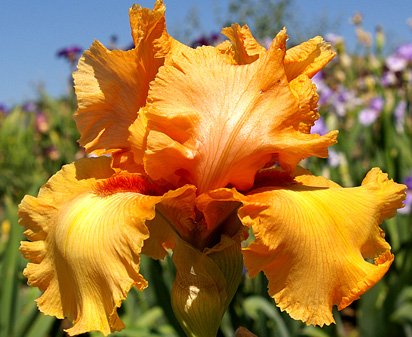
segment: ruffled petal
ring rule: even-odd
[[[285,69],[288,80],[290,81],[300,75],[304,74],[311,78],[329,62],[336,54],[329,43],[327,43],[319,36],[317,36],[292,48],[287,50],[285,58]]]
[[[146,172],[155,180],[162,178],[172,183],[182,182],[197,185],[199,193],[231,184],[242,191],[252,187],[256,171],[273,160],[274,155],[279,159],[282,166],[292,170],[301,159],[311,156],[327,157],[327,147],[336,142],[336,132],[332,132],[324,136],[314,135],[302,132],[302,123],[312,125],[316,114],[312,114],[312,119],[302,115],[299,106],[301,99],[291,90],[284,71],[283,62],[286,46],[286,32],[282,31],[276,38],[266,55],[249,65],[230,65],[211,47],[204,47],[184,52],[178,57],[171,58],[168,64],[161,68],[149,92],[148,105],[145,111],[149,129],[147,140],[147,148],[144,159]]]
[[[269,281],[269,293],[281,309],[287,311],[293,318],[302,320],[308,324],[323,325],[333,323],[332,306],[337,305],[339,309],[343,309],[381,279],[390,266],[393,259],[389,246],[379,225],[383,220],[394,215],[397,208],[402,207],[402,201],[405,196],[405,186],[395,183],[378,169],[373,169],[368,174],[359,188],[343,188],[320,177],[305,175],[296,177],[294,184],[280,188],[262,188],[251,193],[244,201],[245,206],[238,211],[243,223],[252,227],[256,240],[244,252],[245,263],[250,275],[256,275],[260,270],[265,273]]]
[[[289,84],[292,92],[298,101],[299,109],[299,115],[301,116],[301,120],[298,126],[298,130],[304,133],[310,133],[311,128],[319,117],[320,116],[317,110],[319,97],[317,93],[316,85],[311,81],[307,75],[300,75],[293,79]]]
[[[231,27],[227,27],[222,29],[222,33],[230,39],[230,43],[223,43],[216,47],[222,54],[227,56],[230,63],[241,65],[251,63],[255,61],[266,53],[266,49],[259,44],[253,36],[248,26],[247,25],[241,26],[238,24],[232,24]]]
[[[61,318],[68,317],[75,325],[66,331],[71,335],[97,330],[106,335],[124,327],[116,311],[132,286],[142,289],[146,288],[147,282],[139,272],[139,257],[144,241],[149,235],[145,222],[155,216],[155,204],[162,200],[159,191],[138,174],[117,174],[110,167],[111,159],[107,157],[84,159],[72,164],[65,166],[42,187],[37,198],[29,196],[25,197],[19,207],[20,223],[26,227],[25,234],[30,241],[21,243],[21,252],[30,262],[24,272],[29,284],[37,287],[44,292],[37,300],[39,309],[46,314]]]
[[[127,149],[128,127],[137,117],[138,110],[145,102],[146,96],[142,88],[145,84],[141,80],[139,73],[137,55],[135,50],[123,51],[111,51],[105,48],[101,43],[96,41],[92,45],[90,49],[84,53],[78,64],[78,71],[74,73],[75,88],[78,101],[78,109],[75,115],[77,126],[81,136],[79,142],[85,148],[87,152],[123,149]]]
[[[127,51],[117,50],[113,51],[106,49],[100,42],[94,42],[90,49],[83,54],[78,65],[78,71],[74,73],[75,88],[78,101],[78,108],[75,118],[81,137],[79,141],[85,148],[87,152],[105,153],[120,149],[129,150],[131,146],[128,140],[130,134],[128,129],[138,118],[138,110],[145,105],[150,82],[152,81],[170,49],[171,39],[166,33],[165,22],[165,8],[163,1],[157,0],[153,11],[136,5],[130,9],[130,22],[135,45],[134,49]],[[145,137],[144,133],[132,134],[137,139],[134,144],[143,142],[139,139]],[[137,148],[134,159],[137,163],[141,163],[142,158]]]

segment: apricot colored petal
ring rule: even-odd
[[[287,188],[272,189],[268,188],[256,190],[246,197],[244,207],[239,210],[239,216],[244,224],[252,227],[256,240],[244,250],[245,263],[250,275],[256,275],[260,270],[265,273],[269,281],[269,293],[275,300],[278,306],[289,313],[292,318],[301,320],[309,324],[323,325],[333,323],[332,306],[337,305],[339,309],[343,309],[381,279],[391,264],[393,259],[389,244],[385,241],[383,231],[378,225],[385,219],[394,215],[397,208],[402,207],[402,201],[405,197],[405,186],[395,183],[378,169],[373,169],[366,176],[361,187],[351,188],[344,188],[328,183],[326,179],[306,175],[294,178],[297,183]]]
[[[147,138],[147,148],[144,161],[146,171],[155,180],[162,178],[172,183],[183,181],[196,185],[199,189],[199,193],[231,184],[242,191],[251,188],[256,171],[272,160],[274,156],[278,157],[282,166],[292,169],[301,159],[311,156],[327,157],[327,147],[336,142],[336,131],[324,136],[302,133],[302,124],[314,123],[306,115],[302,117],[299,105],[300,100],[290,89],[283,67],[286,44],[286,32],[282,31],[275,39],[267,54],[250,65],[230,65],[211,47],[204,47],[182,52],[181,56],[169,59],[169,63],[160,69],[150,89],[147,106],[145,113],[150,131]]]
[[[166,8],[163,0],[156,0],[153,9],[145,8],[135,3],[129,10],[130,24],[134,45],[140,49],[149,41],[156,44],[164,42],[167,44],[169,37],[165,29],[166,25],[165,18],[165,14]],[[147,50],[138,50],[150,59],[153,59],[155,55],[159,58],[164,57],[168,50],[163,55],[161,52],[161,48],[157,47],[158,48],[148,48]],[[156,52],[160,54],[154,55]]]
[[[139,109],[145,105],[149,84],[155,76],[159,67],[164,63],[164,58],[169,51],[171,38],[166,33],[164,13],[165,9],[162,1],[157,1],[153,10],[146,9],[136,5],[130,9],[130,21],[136,48],[126,51],[117,50],[113,51],[106,49],[100,42],[94,42],[90,49],[83,54],[78,65],[78,71],[74,73],[75,88],[78,101],[78,109],[75,115],[75,119],[81,136],[79,142],[88,152],[99,151],[99,153],[110,152],[117,150],[130,150],[129,135],[129,128],[138,117]],[[138,164],[142,161],[141,157],[135,155],[134,159]],[[144,137],[144,133],[135,135],[135,137]]]
[[[139,164],[137,164],[134,158],[135,158],[133,151],[129,150],[118,150],[120,151],[115,151],[111,154],[112,160],[112,166],[115,170],[120,172],[122,171],[126,171],[132,173],[139,173],[144,174],[144,169],[143,165]]]
[[[238,24],[232,24],[231,27],[227,27],[222,29],[222,34],[228,37],[231,43],[223,43],[216,48],[223,54],[227,55],[229,60],[234,64],[247,64],[251,63],[255,61],[266,53],[266,49],[259,44],[253,36],[248,26],[247,25],[241,26]]]
[[[285,58],[285,69],[288,80],[290,81],[300,75],[304,74],[311,78],[327,64],[336,54],[329,43],[327,43],[319,36],[318,36],[287,50]]]
[[[29,285],[37,287],[44,292],[37,300],[39,309],[46,314],[62,318],[67,317],[73,321],[73,326],[66,331],[71,335],[97,330],[105,334],[122,329],[123,325],[116,311],[133,285],[142,291],[148,283],[139,272],[140,254],[144,240],[150,235],[144,222],[155,217],[154,205],[160,200],[161,196],[149,196],[133,191],[133,184],[120,184],[124,179],[117,180],[113,176],[114,172],[110,167],[111,159],[106,157],[84,159],[64,167],[41,188],[38,197],[26,196],[19,207],[20,223],[26,227],[25,234],[30,241],[21,242],[21,252],[30,261],[23,274],[28,278]]]
[[[124,51],[111,51],[105,48],[101,43],[96,41],[92,45],[90,49],[83,54],[78,65],[78,71],[74,73],[75,88],[78,101],[78,109],[75,115],[75,119],[81,136],[79,142],[89,152],[100,150],[108,151],[128,148],[127,140],[128,134],[127,130],[130,124],[136,119],[138,110],[145,102],[145,93],[139,90],[142,85],[139,81],[138,61],[134,50]]]

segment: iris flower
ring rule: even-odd
[[[318,36],[290,49],[286,48],[286,29],[278,33],[267,50],[254,39],[248,27],[235,24],[221,31],[229,39],[215,47],[206,46],[193,49],[178,42],[167,33],[165,25],[165,7],[162,0],[157,0],[152,11],[135,5],[130,10],[130,22],[135,48],[127,51],[107,49],[97,40],[81,57],[74,77],[78,106],[75,118],[81,137],[79,142],[92,157],[85,158],[65,166],[41,188],[37,197],[27,196],[20,203],[19,214],[28,241],[21,242],[21,252],[29,261],[24,273],[30,285],[39,288],[43,293],[37,300],[38,307],[45,314],[69,319],[74,323],[67,331],[71,336],[96,329],[106,335],[124,327],[116,311],[132,286],[142,291],[149,284],[138,269],[141,253],[158,260],[171,253],[177,273],[172,289],[172,306],[177,318],[189,336],[214,336],[242,277],[243,263],[251,277],[263,271],[269,282],[268,291],[278,307],[294,318],[310,324],[321,325],[333,323],[332,307],[344,308],[375,284],[387,271],[394,258],[379,226],[384,219],[394,215],[404,199],[404,186],[393,182],[376,167],[367,174],[360,187],[346,188],[297,166],[301,160],[312,156],[327,157],[327,149],[337,141],[337,130],[323,135],[311,134],[310,130],[318,116],[316,87],[310,79],[334,57],[334,51]]]

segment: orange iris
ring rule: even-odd
[[[254,39],[247,26],[232,25],[221,32],[229,39],[215,47],[190,48],[173,39],[166,31],[164,1],[157,0],[153,11],[134,5],[130,10],[130,20],[135,49],[110,51],[97,41],[83,54],[74,75],[78,106],[75,118],[81,135],[80,142],[87,152],[101,157],[83,159],[65,166],[42,187],[37,197],[26,196],[20,205],[19,216],[29,241],[22,242],[21,251],[30,262],[24,272],[30,284],[44,291],[37,301],[40,311],[60,318],[67,317],[73,321],[73,326],[67,330],[70,336],[97,329],[105,334],[122,329],[123,325],[116,311],[133,285],[142,291],[148,284],[138,269],[141,253],[159,260],[171,252],[177,270],[172,292],[172,305],[177,318],[189,336],[214,336],[220,321],[240,282],[243,262],[252,276],[263,270],[269,281],[269,293],[281,309],[308,324],[329,324],[333,322],[332,307],[344,308],[377,282],[389,268],[394,258],[379,226],[384,219],[394,215],[405,197],[405,187],[390,180],[377,168],[370,170],[360,187],[344,188],[324,178],[312,175],[298,166],[301,160],[312,156],[327,157],[327,148],[336,142],[337,130],[322,136],[309,132],[319,115],[317,111],[318,94],[311,78],[334,57],[334,52],[319,36],[290,49],[286,48],[286,30],[280,32],[267,50]],[[241,243],[251,231],[255,239],[242,250]]]

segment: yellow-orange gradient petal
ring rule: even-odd
[[[149,131],[145,156],[145,169],[153,180],[164,179],[172,183],[188,182],[198,186],[199,193],[231,184],[242,191],[251,187],[256,171],[272,160],[275,155],[283,167],[291,169],[302,159],[311,156],[327,157],[327,147],[336,142],[336,131],[323,136],[304,133],[302,124],[312,125],[316,115],[312,113],[303,115],[299,105],[304,100],[291,90],[285,74],[283,63],[286,46],[286,32],[282,31],[278,34],[266,55],[249,65],[230,65],[216,51],[214,47],[204,47],[182,52],[180,56],[170,58],[167,65],[161,68],[149,91],[148,104],[145,110]]]
[[[20,223],[26,228],[25,235],[30,241],[21,242],[21,251],[30,262],[24,272],[29,284],[37,287],[44,292],[37,300],[39,309],[46,314],[61,318],[68,317],[75,325],[66,331],[71,335],[97,330],[106,335],[123,327],[116,311],[132,286],[142,289],[146,287],[146,281],[139,272],[139,257],[144,241],[149,234],[144,222],[155,216],[154,205],[160,200],[161,196],[148,196],[140,194],[142,181],[138,175],[124,176],[113,176],[114,172],[110,167],[111,158],[103,157],[82,160],[64,167],[41,188],[38,197],[26,196],[19,207]]]
[[[75,116],[76,123],[81,135],[80,144],[85,147],[87,152],[109,152],[120,149],[125,150],[131,149],[128,141],[129,135],[128,127],[138,119],[138,110],[145,105],[149,84],[155,76],[159,67],[164,63],[164,58],[170,48],[170,38],[166,33],[164,13],[165,15],[165,7],[163,1],[157,0],[153,11],[136,5],[130,9],[130,22],[135,45],[134,49],[126,51],[116,50],[112,51],[106,48],[99,42],[94,42],[89,50],[84,53],[78,64],[78,71],[74,73],[75,88],[78,101],[78,109]],[[136,155],[140,150],[136,150],[134,161],[141,163],[142,158]],[[144,137],[145,133],[139,133],[132,136],[140,138]]]
[[[311,78],[313,76],[327,64],[336,54],[328,42],[327,44],[320,36],[317,36],[292,48],[287,50],[285,58],[285,69],[288,80],[290,81],[300,75],[304,74]]]
[[[265,273],[269,281],[269,293],[281,309],[286,311],[295,319],[299,319],[309,324],[321,325],[333,323],[332,306],[337,305],[339,309],[343,309],[381,279],[394,259],[379,224],[385,219],[394,215],[397,208],[402,207],[402,201],[405,197],[405,187],[390,180],[378,169],[373,169],[368,174],[360,187],[346,188],[330,183],[326,179],[309,176],[296,177],[297,184],[290,185],[289,188],[266,188],[255,191],[245,199],[245,206],[239,210],[240,217],[244,224],[252,227],[256,240],[244,252],[245,263],[250,275],[256,275],[260,270]]]

